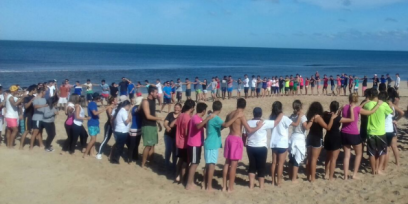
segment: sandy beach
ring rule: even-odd
[[[201,190],[202,170],[204,166],[204,155],[196,173],[196,182],[198,186],[192,191],[185,190],[183,185],[176,184],[165,176],[163,131],[159,133],[159,144],[155,147],[154,163],[150,164],[148,171],[133,163],[129,165],[122,160],[119,165],[110,164],[107,156],[114,141],[113,136],[104,152],[103,159],[98,161],[95,157],[83,158],[78,149],[75,155],[60,155],[62,144],[67,138],[63,124],[65,117],[62,111],[56,121],[57,135],[53,142],[54,152],[48,153],[36,146],[31,152],[26,144],[24,150],[12,149],[6,149],[4,142],[0,147],[0,204],[18,204],[29,203],[33,204],[58,203],[164,203],[172,204],[191,203],[317,203],[408,203],[408,191],[408,124],[405,116],[399,122],[398,146],[400,150],[401,166],[397,169],[391,152],[390,162],[385,176],[373,176],[369,173],[370,167],[365,152],[360,169],[360,180],[342,180],[343,173],[342,164],[343,152],[340,153],[335,174],[336,180],[331,182],[323,179],[324,175],[324,165],[325,153],[323,149],[318,162],[316,183],[312,184],[307,181],[304,172],[304,163],[300,169],[298,184],[292,184],[288,179],[288,170],[286,164],[284,170],[284,181],[282,187],[271,186],[270,176],[266,177],[266,189],[262,190],[258,188],[249,191],[247,173],[248,159],[245,151],[237,171],[235,193],[227,193],[221,192],[222,178],[222,168],[225,160],[222,155],[223,149],[219,150],[220,154],[213,182],[214,186],[217,190],[211,193]],[[284,97],[269,97],[257,99],[247,99],[246,118],[251,120],[253,107],[261,107],[263,111],[263,118],[268,118],[272,104],[276,99],[283,103],[285,115],[290,115],[292,111],[291,103],[296,99],[300,99],[304,105],[302,111],[306,112],[310,104],[315,101],[320,101],[326,111],[331,101],[336,100],[342,105],[348,103],[348,98],[344,96],[286,96]],[[222,100],[223,108],[220,117],[224,119],[227,113],[235,109],[236,99]],[[408,104],[408,91],[404,80],[400,92],[401,98],[399,107],[406,111]],[[96,147],[98,147],[103,138],[103,125],[106,120],[106,114],[102,114],[100,120],[102,133],[98,135]],[[271,149],[268,153],[267,171],[268,175],[271,163]],[[228,133],[228,129],[222,130],[223,143]],[[157,114],[163,118],[168,114],[165,112]],[[354,155],[350,160],[351,170],[354,159]],[[142,142],[139,147],[139,152],[143,150]],[[211,107],[212,102],[205,102]],[[16,141],[17,146],[21,141]]]

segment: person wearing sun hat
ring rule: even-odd
[[[7,146],[8,148],[12,148],[16,135],[18,131],[18,120],[19,116],[18,111],[18,106],[22,103],[25,96],[25,92],[23,96],[17,97],[16,97],[18,89],[18,86],[13,85],[9,89],[11,93],[7,95],[6,102],[5,100],[6,112],[5,117],[7,124],[6,136],[7,140]]]

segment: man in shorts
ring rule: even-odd
[[[10,87],[10,94],[7,94],[7,96],[5,100],[5,104],[6,110],[5,119],[7,123],[6,137],[7,139],[7,147],[11,149],[11,147],[12,149],[14,144],[15,138],[18,132],[18,122],[19,116],[18,111],[18,107],[23,101],[27,93],[23,93],[23,95],[18,95],[18,87],[14,85]]]
[[[183,84],[180,79],[180,78],[177,79],[176,88],[176,93],[177,103],[180,103],[182,98],[182,93],[183,89],[182,88]]]
[[[337,96],[340,96],[342,87],[343,85],[343,80],[342,79],[338,74],[336,79],[337,83]]]
[[[367,153],[370,158],[370,162],[372,170],[372,174],[374,175],[378,174],[383,175],[382,169],[386,154],[387,154],[387,144],[385,126],[385,117],[392,113],[393,111],[387,103],[382,103],[382,101],[378,100],[378,89],[371,89],[369,95],[370,102],[369,102],[364,105],[364,109],[371,110],[379,103],[380,107],[372,114],[368,116],[367,132],[368,136],[367,143]]]
[[[233,80],[231,76],[229,76],[227,82],[228,99],[230,99],[232,97],[233,85]]]
[[[186,86],[186,91],[185,93],[187,100],[190,99],[191,99],[191,84],[192,84],[187,77],[185,80],[185,83],[184,83]]]
[[[348,79],[349,79],[347,74],[344,74],[343,87],[344,96],[348,95],[347,94],[346,92],[348,85]]]
[[[331,92],[331,96],[335,96],[336,95],[334,89],[335,91],[335,84],[334,79],[332,75],[330,75],[331,90],[332,94]]]
[[[193,183],[196,170],[200,162],[202,146],[203,146],[204,134],[204,128],[209,120],[216,116],[212,114],[208,116],[203,121],[202,117],[206,114],[207,106],[205,103],[197,103],[197,113],[191,119],[189,123],[189,130],[187,143],[187,147],[189,162],[191,164],[189,170],[187,183],[186,188],[188,190],[194,189],[194,185]]]
[[[323,80],[323,85],[322,94],[324,95],[328,95],[327,89],[328,87],[328,80],[330,79],[328,79],[326,74],[325,73]]]
[[[143,110],[142,119],[142,131],[143,143],[145,147],[143,151],[143,159],[141,165],[142,168],[146,168],[145,164],[149,157],[150,161],[154,152],[154,147],[158,142],[158,137],[157,122],[162,120],[162,118],[156,116],[155,111],[156,113],[156,100],[158,96],[158,91],[157,87],[153,86],[149,86],[147,99],[143,100],[142,105],[142,112]]]
[[[32,136],[30,142],[30,150],[32,150],[34,146],[34,143],[36,139],[40,142],[39,143],[40,148],[43,147],[42,136],[41,137],[43,127],[42,124],[44,108],[48,106],[46,103],[46,99],[44,98],[45,92],[43,88],[39,88],[38,90],[37,88],[37,94],[32,103],[33,105],[34,111],[32,119],[32,127],[33,131]]]
[[[58,102],[59,110],[63,110],[65,111],[67,103],[68,103],[68,94],[70,90],[70,89],[66,84],[66,82],[63,82],[59,89],[59,100]]]
[[[110,88],[108,84],[107,85],[105,80],[101,80],[101,82],[100,87],[102,91],[101,94],[102,100],[101,102],[102,104],[104,99],[107,102],[109,98]]]
[[[248,124],[246,119],[244,115],[244,111],[246,107],[246,100],[240,97],[237,101],[237,109],[228,114],[226,121],[227,123],[231,120],[238,118],[241,118],[234,121],[229,128],[230,128],[230,132],[225,141],[224,156],[226,160],[223,169],[223,191],[233,192],[234,188],[235,178],[238,161],[242,159],[243,149],[242,131],[243,127],[246,129],[247,133],[251,133],[256,131],[263,126],[262,122],[258,123],[256,128],[251,128]],[[229,175],[229,184],[227,187],[227,175]]]
[[[26,90],[28,90],[28,94],[24,99],[23,105],[24,103],[24,118],[25,130],[21,138],[20,147],[20,149],[23,149],[25,141],[25,139],[28,134],[32,134],[32,119],[34,112],[33,101],[35,97],[34,95],[37,91],[37,87],[36,85],[32,85]]]
[[[304,95],[303,94],[304,80],[302,76],[300,75],[299,75],[300,89],[300,95]]]
[[[248,96],[249,86],[249,79],[246,73],[244,77],[243,83],[245,98],[249,97]]]
[[[136,88],[133,82],[130,82],[128,86],[128,95],[130,102],[131,100],[132,105],[134,105],[133,102],[135,100],[133,100],[135,97],[135,88]]]
[[[198,79],[200,78],[196,77],[195,80],[196,81],[192,84],[194,84],[194,88],[196,93],[196,101],[197,103],[200,99],[201,101],[202,95],[202,84],[201,86],[202,82]]]
[[[162,105],[160,113],[161,112],[162,112],[165,106],[167,105],[168,107],[168,113],[170,113],[171,103],[171,87],[169,82],[168,81],[164,83],[163,91],[164,97],[163,105]]]
[[[251,97],[255,97],[256,96],[256,92],[257,80],[255,77],[255,75],[252,75],[251,86]]]

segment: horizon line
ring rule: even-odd
[[[0,39],[0,41],[5,41],[26,42],[35,42],[56,43],[74,43],[95,44],[109,44],[130,45],[138,45],[159,46],[176,46],[197,47],[210,47],[231,48],[240,48],[261,49],[289,49],[310,50],[322,50],[343,51],[358,51],[379,52],[408,52],[408,50],[368,50],[350,49],[328,48],[296,48],[274,47],[268,47],[246,46],[233,46],[211,45],[200,45],[178,44],[180,45],[174,44],[164,44],[142,43],[130,43],[108,42],[91,42],[69,41],[58,41],[48,40],[50,41],[44,40],[18,40],[4,39]]]

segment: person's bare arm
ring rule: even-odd
[[[199,123],[197,125],[196,123],[196,128],[199,129],[203,128],[207,123],[207,122],[213,118],[214,118],[215,115],[213,114],[210,115],[205,118],[207,119],[205,119]]]
[[[31,105],[34,99],[35,98],[31,99],[28,103],[24,104],[25,109],[28,109]]]
[[[75,111],[76,109],[75,114],[75,119],[82,120],[88,120],[88,117],[80,117],[80,113],[81,109],[80,111],[80,105],[76,105]]]
[[[282,119],[284,114],[282,113],[280,113],[276,119],[274,121],[274,127],[275,127],[279,124]]]
[[[298,116],[298,118],[296,122],[293,122],[292,121],[291,126],[297,127],[300,123],[302,115],[299,111]]]
[[[106,109],[101,109],[97,111],[96,110],[92,110],[92,112],[94,115],[98,115],[104,112],[105,110]]]
[[[318,116],[315,116],[315,122],[317,123],[323,128],[327,130],[330,130],[333,123],[333,120],[330,121],[329,124],[326,124],[323,119],[320,115],[316,115]]]
[[[145,115],[148,120],[152,120],[157,121],[163,120],[159,117],[156,117],[151,115],[148,102],[149,101],[145,100],[142,103],[142,107]]]
[[[15,101],[13,96],[9,98],[9,102],[14,106],[17,106],[23,102],[23,98],[26,96],[24,94],[24,96],[20,98],[16,101]]]
[[[264,124],[262,120],[261,120],[257,122],[257,126],[255,128],[251,128],[247,122],[246,118],[244,117],[246,116],[244,116],[240,118],[241,120],[242,125],[243,125],[247,132],[247,134],[250,134],[255,132],[261,128],[262,128],[263,124]]]
[[[390,107],[394,107],[395,111],[399,113],[397,114],[398,116],[393,120],[396,121],[397,121],[401,119],[405,114],[405,113],[402,109],[395,105],[390,102],[390,104],[389,102]]]
[[[163,126],[164,124],[164,126],[166,130],[167,133],[168,131],[168,134],[171,130],[171,127],[169,125],[169,121],[167,120],[165,120]]]
[[[355,106],[350,106],[350,116],[352,117],[348,118],[341,118],[340,123],[351,123],[355,121],[355,119],[354,110]]]
[[[375,113],[376,110],[380,107],[383,102],[384,101],[379,100],[377,103],[377,105],[371,110],[366,110],[362,108],[361,107],[360,113],[361,115],[365,115],[368,116],[374,113]]]
[[[231,119],[226,122],[225,121],[222,125],[223,128],[226,128],[232,125],[238,118],[243,117],[243,114],[241,113],[237,114],[236,114],[234,118]]]

